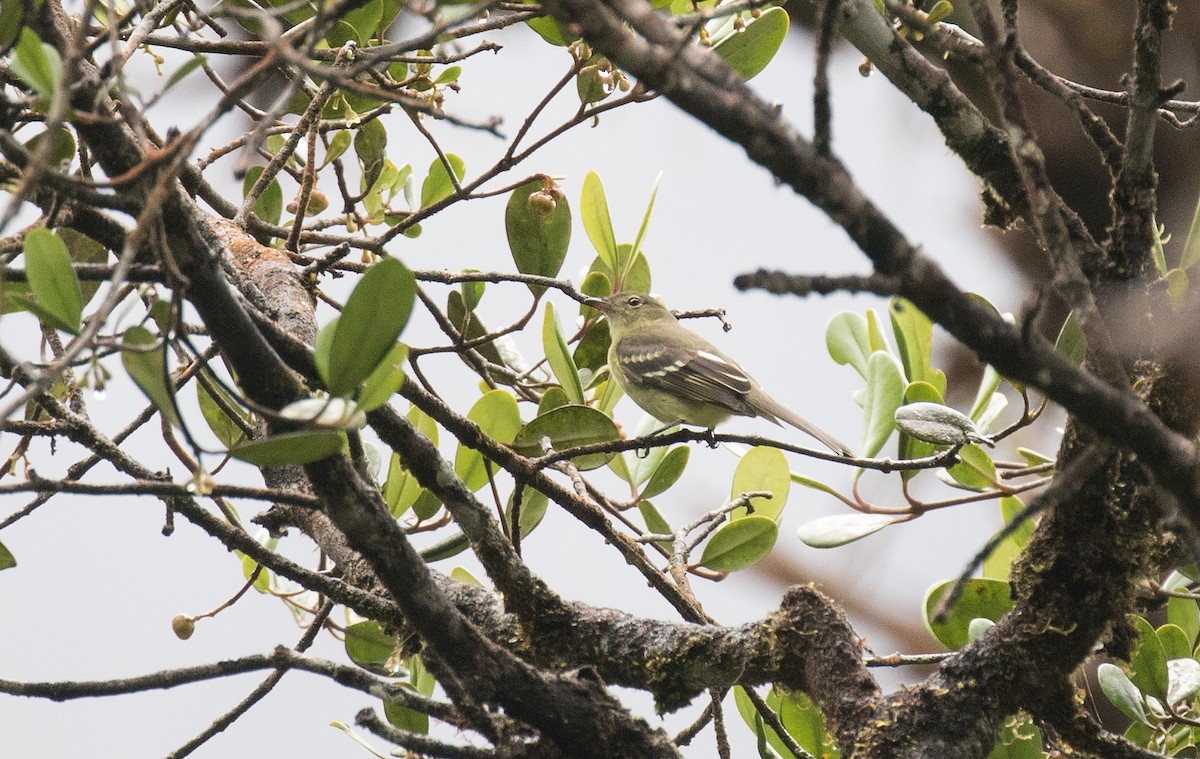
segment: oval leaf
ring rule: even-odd
[[[863,315],[853,312],[842,312],[833,316],[826,329],[826,346],[828,352],[835,362],[842,365],[850,364],[862,377],[866,377],[868,359],[872,352],[869,345],[867,322]]]
[[[1131,719],[1146,725],[1150,725],[1143,702],[1142,694],[1121,669],[1117,666],[1104,661],[1097,669],[1097,679],[1102,690],[1111,703]]]
[[[25,266],[29,288],[36,300],[36,306],[32,309],[47,326],[76,333],[80,330],[83,301],[80,283],[72,265],[66,245],[56,234],[43,228],[29,230],[24,241]]]
[[[345,631],[345,647],[347,655],[355,664],[376,674],[387,676],[397,675],[397,667],[387,665],[392,660],[397,647],[395,638],[384,632],[380,624],[374,621],[364,621],[349,626]]]
[[[895,522],[895,517],[882,514],[869,514],[853,513],[822,517],[802,525],[798,529],[798,535],[802,542],[814,548],[832,548],[847,544],[872,534]]]
[[[1168,680],[1166,664],[1168,659],[1165,648],[1153,627],[1142,616],[1132,615],[1131,620],[1139,635],[1134,652],[1130,659],[1132,671],[1131,679],[1140,690],[1161,700],[1167,698]]]
[[[582,405],[584,401],[583,389],[578,370],[575,364],[555,313],[552,303],[547,302],[544,316],[542,333],[543,347],[548,364],[571,402]]]
[[[584,445],[613,441],[619,439],[619,432],[612,419],[597,410],[585,406],[569,405],[554,409],[532,420],[522,428],[513,443],[514,449],[522,455],[532,457],[542,456],[544,451],[539,439],[545,436],[549,437],[555,450],[561,452]],[[581,470],[591,470],[605,465],[615,454],[610,452],[586,454],[573,458],[572,462]]]
[[[759,497],[751,499],[753,514],[769,518],[777,521],[787,501],[791,482],[791,473],[785,456],[781,450],[764,446],[757,446],[745,454],[740,460],[734,475],[731,487],[731,498],[735,498],[746,492],[755,491],[770,491],[773,495],[771,499]],[[740,519],[752,513],[746,508],[741,507],[731,512],[731,519]]]
[[[376,368],[366,379],[358,399],[358,409],[364,412],[368,412],[387,403],[391,396],[397,392],[404,383],[405,377],[403,366],[408,354],[408,347],[402,343],[397,342]]]
[[[212,391],[202,382],[196,381],[197,401],[203,416],[208,425],[219,441],[227,448],[233,447],[245,439],[244,426],[249,426],[249,421],[238,405],[224,389],[214,382]],[[230,412],[238,415],[240,421],[231,417]]]
[[[521,428],[521,420],[516,401],[512,395],[504,390],[497,389],[486,393],[476,402],[468,413],[468,419],[476,423],[484,434],[502,444],[509,444]],[[488,482],[488,476],[482,453],[459,443],[455,459],[455,471],[471,491],[479,490]]]
[[[996,580],[975,578],[969,580],[958,599],[942,622],[934,622],[933,617],[942,599],[955,584],[952,580],[934,586],[926,595],[923,618],[927,628],[933,636],[951,650],[956,650],[968,643],[971,624],[974,619],[981,618],[996,621],[1013,606],[1008,583]]]
[[[465,161],[455,154],[446,154],[446,163],[439,157],[435,158],[430,166],[429,172],[422,185],[421,196],[421,207],[424,208],[434,204],[448,197],[455,192],[455,183],[451,178],[445,166],[448,161],[453,169],[455,179],[460,183],[465,175]]]
[[[750,21],[741,32],[732,33],[719,42],[713,49],[719,55],[744,79],[749,80],[765,69],[782,45],[788,31],[789,21],[788,15],[781,7],[767,9],[759,18]]]
[[[666,491],[678,481],[687,465],[690,458],[690,448],[686,446],[678,446],[669,450],[660,463],[653,471],[641,494],[641,498],[645,499],[654,497]]]
[[[778,527],[774,520],[766,517],[752,515],[728,523],[717,530],[705,546],[699,563],[704,567],[720,572],[733,572],[753,566],[766,556],[774,545],[778,536]]]
[[[525,274],[553,277],[559,273],[569,246],[571,231],[571,213],[566,197],[555,187],[547,192],[548,180],[536,178],[515,189],[508,200],[505,213],[505,228],[510,251],[518,271]],[[529,288],[536,296],[545,291],[544,286],[531,284]]]
[[[156,337],[141,325],[128,328],[122,337],[122,362],[127,372],[139,387],[149,398],[165,419],[173,425],[179,426],[179,420],[176,413],[172,391],[168,384],[166,374],[164,348],[161,344],[154,348]]]
[[[876,455],[895,429],[895,411],[902,404],[906,383],[900,366],[894,356],[883,350],[873,352],[868,360],[866,378],[867,382],[864,404],[865,429],[862,455],[867,458]]]
[[[617,246],[603,185],[597,173],[592,170],[584,179],[581,197],[581,214],[584,228],[600,259],[610,270],[616,271]]]
[[[896,339],[898,349],[907,379],[911,382],[924,381],[934,386],[943,397],[946,391],[946,378],[943,372],[932,367],[932,321],[911,303],[903,298],[892,298],[889,304],[889,314]]]
[[[234,457],[260,467],[310,463],[338,452],[344,445],[344,433],[337,430],[316,430],[285,433],[250,442],[229,451]]]
[[[370,376],[392,350],[411,313],[416,292],[416,283],[410,271],[397,259],[385,258],[368,269],[355,287],[338,319],[329,347],[325,379],[327,388],[332,395],[341,396],[350,394],[361,381]]]

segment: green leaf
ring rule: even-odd
[[[416,293],[416,283],[410,271],[396,258],[384,258],[367,270],[353,290],[339,318],[330,343],[327,368],[323,375],[327,388],[333,396],[347,396],[379,366],[394,348],[397,338],[409,319]]]
[[[361,185],[364,189],[372,187],[382,171],[386,160],[387,131],[379,119],[373,119],[360,125],[355,134],[354,141],[354,146],[362,171]]]
[[[27,280],[30,291],[37,301],[31,308],[47,326],[76,333],[80,330],[83,301],[79,280],[73,268],[66,245],[56,234],[43,228],[35,228],[26,233],[24,244],[24,254]]]
[[[564,47],[578,38],[574,36],[565,34],[555,20],[549,16],[540,16],[526,21],[527,25],[547,42],[555,46]]]
[[[851,513],[822,517],[803,524],[798,529],[798,537],[807,545],[817,548],[833,548],[853,542],[876,532],[900,520],[893,516],[882,514]]]
[[[907,300],[900,298],[892,298],[889,302],[889,313],[897,342],[897,346],[907,379],[911,382],[926,382],[933,386],[943,398],[946,391],[946,378],[943,372],[933,368],[931,361],[933,345],[931,320],[923,313]]]
[[[635,488],[642,486],[653,474],[667,454],[668,448],[664,446],[652,446],[643,451],[625,452],[616,458],[624,461],[626,470],[630,476],[628,480]],[[631,436],[636,438],[654,434],[671,432],[679,428],[675,426],[664,429],[661,422],[649,414],[644,414],[633,431]]]
[[[647,231],[656,197],[662,177],[661,171],[656,178],[639,228],[632,247],[630,263],[641,253],[641,245]]]
[[[572,356],[575,364],[578,368],[590,370],[594,372],[598,371],[607,364],[607,356],[611,343],[608,320],[592,323],[577,345]]]
[[[566,198],[549,179],[536,178],[515,189],[510,196],[505,210],[505,227],[509,248],[518,271],[524,274],[552,277],[557,276],[565,259],[571,237],[571,211]],[[529,289],[538,297],[544,292],[545,286],[530,284]]]
[[[71,130],[65,126],[60,126],[55,129],[44,131],[36,135],[25,143],[26,148],[32,152],[40,148],[43,142],[48,140],[52,143],[46,158],[49,168],[64,172],[69,169],[77,154],[77,145]],[[66,229],[60,229],[55,232],[61,236]]]
[[[865,314],[867,323],[867,337],[871,352],[882,351],[891,353],[891,349],[883,332],[879,322],[879,318],[874,309],[868,309]]]
[[[1176,597],[1171,597],[1168,601],[1168,621],[1182,629],[1193,646],[1200,632],[1200,609],[1195,599]]]
[[[219,441],[228,449],[245,440],[243,425],[249,426],[249,421],[236,401],[218,384],[214,382],[211,393],[202,381],[195,382],[198,405],[207,424]],[[238,414],[241,421],[241,425],[224,410],[228,408]]]
[[[867,322],[864,316],[855,312],[840,312],[833,317],[826,329],[826,345],[831,358],[840,365],[850,364],[865,380],[867,374],[867,365],[871,353],[867,331]]]
[[[540,524],[548,509],[549,500],[546,495],[526,485],[523,490],[519,519],[520,534],[522,538],[526,537]],[[510,495],[505,511],[507,517],[511,523],[513,504],[513,499]]]
[[[1179,268],[1186,271],[1200,259],[1200,197],[1198,197],[1197,202],[1184,246]]]
[[[55,232],[65,245],[72,263],[91,263],[102,264],[108,262],[109,252],[107,247],[93,239],[72,229],[62,228]],[[102,284],[97,281],[80,281],[81,303],[88,304]],[[74,142],[72,138],[71,143],[74,152]]]
[[[384,700],[383,705],[385,718],[389,724],[399,729],[419,734],[429,733],[429,715],[402,705],[398,703]],[[401,683],[401,687],[407,687],[407,683]]]
[[[1064,322],[1055,343],[1055,349],[1074,364],[1082,364],[1086,356],[1086,340],[1079,319],[1072,310]]]
[[[649,500],[641,499],[638,503],[638,508],[646,527],[648,533],[661,535],[674,535],[674,530],[660,512]],[[668,540],[656,542],[659,546],[668,551],[672,551],[672,542]]]
[[[616,271],[617,246],[603,186],[599,177],[594,171],[588,173],[583,183],[581,199],[581,215],[585,230],[601,261],[612,271]]]
[[[15,557],[7,547],[0,541],[0,570],[2,570],[16,567],[17,563]]]
[[[767,694],[766,703],[777,713],[786,732],[803,748],[815,756],[825,759],[836,759],[841,755],[828,733],[822,713],[807,695],[799,691],[781,691],[777,685]],[[772,741],[772,745],[785,756],[788,752],[781,742],[778,746]],[[767,739],[771,743],[771,734]]]
[[[995,466],[985,449],[974,443],[969,443],[961,448],[958,453],[960,461],[947,470],[948,475],[960,486],[969,490],[982,491],[995,487],[997,476]]]
[[[161,92],[165,93],[178,84],[193,72],[202,67],[208,61],[205,55],[195,54],[177,69],[167,80]]]
[[[836,496],[840,495],[839,491],[835,488],[818,480],[796,472],[791,472],[791,481],[796,484]]]
[[[948,593],[955,583],[951,581],[941,583],[930,589],[925,598],[923,620],[927,628],[933,636],[951,650],[957,650],[967,643],[970,624],[976,617],[997,621],[1013,606],[1008,583],[996,580],[975,578],[969,580],[955,604],[950,609],[944,621],[934,622],[933,617],[943,597]]]
[[[18,41],[12,53],[11,69],[18,78],[40,96],[49,100],[57,90],[62,80],[62,61],[56,49],[50,45],[43,43],[30,28],[26,27],[21,30]]]
[[[404,468],[398,455],[393,453],[390,459],[388,474],[384,484],[383,493],[391,514],[397,518],[415,505],[424,492],[416,478]],[[436,447],[438,442],[438,429],[436,421],[415,406],[411,406],[407,415],[408,421]]]
[[[771,727],[766,724],[747,694],[744,686],[735,686],[733,690],[735,703],[739,714],[754,733],[757,743],[758,758],[763,759],[775,759],[775,755],[768,749],[768,743],[779,751],[784,759],[796,759],[795,755],[784,747],[778,735]]]
[[[895,357],[886,351],[878,350],[871,354],[867,364],[864,412],[865,421],[862,456],[871,457],[878,453],[895,428],[895,412],[902,404],[906,385],[901,368]]]
[[[458,555],[470,547],[470,542],[463,533],[458,532],[420,551],[421,557],[427,562],[439,561]]]
[[[1167,660],[1189,658],[1192,653],[1192,645],[1187,635],[1181,627],[1169,623],[1161,626],[1156,630],[1156,634],[1163,647]]]
[[[348,150],[351,145],[352,137],[349,131],[345,130],[338,130],[330,140],[328,148],[326,149],[324,162],[320,168],[322,168],[339,158]]]
[[[252,211],[260,220],[273,225],[278,224],[281,218],[284,205],[282,187],[276,178],[271,181],[255,201]],[[261,166],[253,166],[247,171],[243,181],[243,197],[248,195],[265,169]]]
[[[345,445],[345,434],[338,430],[323,430],[288,432],[249,442],[230,450],[230,454],[235,458],[260,467],[278,466],[309,463],[336,453]]]
[[[462,294],[456,290],[451,290],[447,299],[447,317],[466,341],[475,341],[487,335],[487,330],[478,314],[466,309]],[[487,360],[501,366],[506,365],[506,361],[501,355],[494,340],[476,345],[475,350]],[[463,356],[464,361],[468,360]]]
[[[443,69],[439,74],[434,81],[434,85],[442,85],[457,81],[460,76],[462,71],[462,67],[457,65],[451,65]]]
[[[483,297],[487,283],[483,281],[478,281],[474,282],[464,282],[460,283],[460,291],[465,309],[470,312],[474,312]]]
[[[467,416],[472,421],[476,423],[484,434],[502,444],[510,444],[521,427],[520,413],[515,399],[508,391],[497,389],[484,394],[472,407]],[[460,443],[456,451],[455,464],[455,471],[472,492],[481,488],[488,482],[488,475],[482,454],[478,451]]]
[[[926,21],[931,25],[949,18],[953,11],[953,4],[947,0],[939,0],[929,9]]]
[[[584,401],[583,389],[577,368],[572,357],[566,340],[563,334],[551,302],[547,301],[544,315],[542,333],[543,348],[548,363],[567,396],[573,403],[582,405]]]
[[[7,2],[0,5],[0,50],[7,50],[17,39],[19,32],[24,28],[23,24],[27,12],[34,13],[41,6],[41,0],[32,0],[32,2]]]
[[[754,497],[750,502],[753,507],[753,514],[778,521],[788,498],[791,481],[791,473],[785,455],[779,449],[757,445],[744,455],[739,462],[732,481],[730,498],[735,498],[746,492],[762,490],[773,493],[773,498]],[[740,507],[731,512],[731,519],[736,520],[747,516],[751,513],[746,507]]]
[[[566,392],[559,386],[550,386],[543,394],[539,401],[537,415],[541,415],[553,409],[570,404],[570,400],[567,396]]]
[[[536,457],[545,454],[539,439],[545,436],[549,437],[555,452],[565,452],[574,447],[617,440],[621,436],[612,419],[597,410],[585,406],[569,405],[554,409],[534,419],[525,425],[517,435],[513,443],[514,449],[523,456]],[[588,454],[575,457],[571,461],[581,470],[586,471],[604,466],[615,454],[610,452]]]
[[[731,68],[746,80],[753,78],[767,66],[783,44],[787,34],[789,23],[789,16],[782,8],[774,7],[763,12],[761,16],[748,22],[743,31],[730,34],[714,46],[713,50],[728,62]]]
[[[974,401],[968,416],[977,423],[988,406],[992,397],[998,388],[1001,380],[1000,374],[989,364],[985,369]]]
[[[165,362],[165,348],[160,344],[153,348],[158,339],[144,327],[134,326],[126,330],[122,339],[122,362],[127,372],[139,387],[144,392],[166,420],[173,425],[179,426],[180,422],[175,408],[172,388],[168,385]]]
[[[752,515],[728,523],[719,528],[705,546],[699,563],[707,568],[720,572],[733,572],[753,566],[765,557],[774,545],[778,536],[778,526],[772,518]]]
[[[1008,535],[984,560],[982,569],[984,577],[1007,581],[1012,564],[1020,554],[1026,545],[1036,526],[1031,519],[1026,518],[1021,525]],[[1006,496],[1001,499],[1000,504],[1004,525],[1008,525],[1024,507],[1024,503],[1016,496]]]
[[[687,465],[690,457],[690,448],[686,446],[676,446],[668,451],[660,463],[653,471],[640,495],[644,499],[652,498],[666,491],[678,481]]]
[[[462,566],[456,566],[451,571],[449,575],[451,579],[465,584],[479,587],[483,587],[483,583],[468,570]]]
[[[395,662],[394,656],[397,649],[397,641],[393,636],[386,633],[378,622],[367,620],[346,627],[344,643],[347,655],[355,664],[375,674],[386,676],[395,676],[401,672]]]
[[[395,393],[403,386],[405,378],[404,367],[408,353],[408,348],[404,343],[396,342],[384,358],[365,380],[358,398],[358,409],[364,412],[368,412],[386,404]]]
[[[335,48],[343,46],[346,42],[353,40],[360,45],[368,45],[379,30],[383,16],[384,4],[383,0],[370,0],[365,3],[359,4],[340,18],[339,22],[326,38],[330,47]]]
[[[428,174],[422,185],[421,194],[421,208],[426,208],[452,195],[455,191],[456,182],[452,181],[445,162],[439,157],[434,159],[430,166]],[[465,175],[465,163],[462,158],[454,154],[446,154],[445,157],[453,169],[455,179],[460,183]]]
[[[1118,666],[1104,661],[1097,669],[1097,679],[1099,684],[1109,701],[1129,718],[1143,724],[1150,725],[1145,709],[1142,694],[1137,687],[1123,671]]]

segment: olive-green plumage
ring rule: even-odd
[[[660,300],[642,293],[622,292],[604,299],[590,298],[585,302],[603,312],[608,320],[611,339],[608,361],[610,372],[624,392],[649,414],[665,423],[682,423],[712,429],[733,415],[761,417],[778,424],[783,421],[812,436],[840,455],[853,455],[849,448],[773,399],[739,366],[703,338],[684,327]]]

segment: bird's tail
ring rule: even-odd
[[[850,448],[812,423],[797,414],[760,391],[760,397],[754,399],[754,406],[759,415],[774,421],[782,421],[802,431],[816,439],[838,455],[851,457],[855,455]]]

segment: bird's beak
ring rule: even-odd
[[[606,300],[599,298],[589,297],[584,299],[583,303],[604,313],[608,313],[612,311],[612,306]]]

